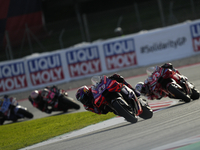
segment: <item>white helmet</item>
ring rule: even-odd
[[[135,85],[135,89],[141,93],[143,93],[143,90],[142,92],[144,84],[143,82],[139,82]]]
[[[31,92],[31,95],[30,95],[33,100],[35,100],[39,95],[39,91],[37,90],[35,90]]]

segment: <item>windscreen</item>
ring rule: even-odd
[[[146,69],[146,72],[148,76],[151,76],[152,74],[156,69],[155,67],[150,67]]]
[[[93,76],[91,79],[92,85],[96,85],[101,81],[101,77],[99,76]]]

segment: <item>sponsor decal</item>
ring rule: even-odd
[[[181,37],[177,38],[177,39],[173,41],[174,40],[170,40],[166,42],[163,42],[155,43],[151,45],[146,45],[141,47],[140,50],[141,53],[150,53],[159,51],[166,50],[170,48],[174,48],[175,50],[178,46],[182,46],[185,42],[186,44],[186,39],[187,41],[186,37]]]
[[[0,65],[0,92],[13,91],[11,90],[26,88],[27,86],[27,80],[25,75],[25,71],[24,64],[23,62],[14,62],[12,63]]]
[[[71,77],[84,76],[84,75],[96,73],[101,72],[102,68],[101,65],[100,58],[97,46],[90,46],[92,47],[83,48],[67,52],[66,53],[66,57],[68,65],[69,72]]]
[[[106,61],[106,66],[108,70],[110,70],[114,69],[127,67],[136,65],[137,63],[136,55],[135,53],[135,49],[134,40],[132,39],[125,39],[127,40],[122,40],[109,43],[107,43],[103,45],[104,53]]]
[[[64,75],[62,67],[61,60],[60,62],[61,59],[59,54],[53,54],[55,55],[51,55],[44,57],[37,58],[30,60],[28,60],[28,67],[30,74],[31,83],[34,85],[38,85],[42,84],[47,83],[58,81],[64,79]]]
[[[196,24],[190,26],[190,30],[192,38],[193,48],[195,52],[200,51],[200,23]]]

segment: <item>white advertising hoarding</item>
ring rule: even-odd
[[[99,44],[90,44],[85,46],[79,47],[75,47],[68,49],[65,50],[63,54],[65,62],[66,62],[66,67],[65,71],[67,71],[70,79],[71,80],[79,79],[91,76],[95,74],[99,74],[99,73],[103,72],[103,68],[102,63],[101,56],[99,48]]]
[[[57,52],[46,53],[30,56],[26,58],[25,63],[27,68],[26,71],[27,77],[29,84],[29,89],[33,89],[42,88],[46,86],[56,84],[65,82],[67,79],[66,77],[67,75],[64,69],[65,64],[62,59],[62,52],[60,51],[58,52]]]
[[[136,52],[138,60],[138,64],[141,66],[148,65],[150,64],[164,62],[164,61],[169,62],[167,61],[183,58],[191,55],[192,44],[190,36],[189,24],[188,23],[184,23],[174,26],[173,26],[166,28],[154,30],[148,32],[143,34],[139,34],[135,36],[136,50]]]
[[[166,62],[194,55],[200,53],[200,20],[195,20],[197,21],[183,23],[164,28],[157,29],[141,33],[118,37],[99,42],[84,45],[77,47],[73,47],[57,51],[31,55],[21,59],[10,61],[0,62],[0,95],[12,93],[41,88],[51,85],[55,85],[61,83],[93,76],[93,75],[104,74],[129,68],[134,68],[140,66],[144,66],[157,63]]]
[[[26,73],[25,64],[23,59],[17,59],[19,60],[9,61],[8,61],[0,63],[0,93],[7,93],[12,92],[18,90],[18,91],[22,91],[28,88],[28,85]]]
[[[104,65],[106,70],[104,71],[109,72],[111,72],[126,69],[124,68],[135,67],[139,64],[138,63],[136,55],[135,42],[133,36],[125,36],[123,37],[116,38],[109,40],[104,41],[106,42],[102,42],[101,47],[103,53],[102,54],[103,59],[104,57],[104,61],[102,62]]]

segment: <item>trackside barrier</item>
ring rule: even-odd
[[[103,41],[77,47],[72,47],[52,52],[31,55],[24,58],[11,61],[5,61],[0,63],[0,95],[7,94],[40,88],[50,85],[62,83],[93,76],[94,75],[107,73],[129,68],[134,68],[151,64],[165,62],[195,55],[200,53],[200,20],[190,22],[189,21],[179,24],[167,27],[129,35],[110,39]]]

